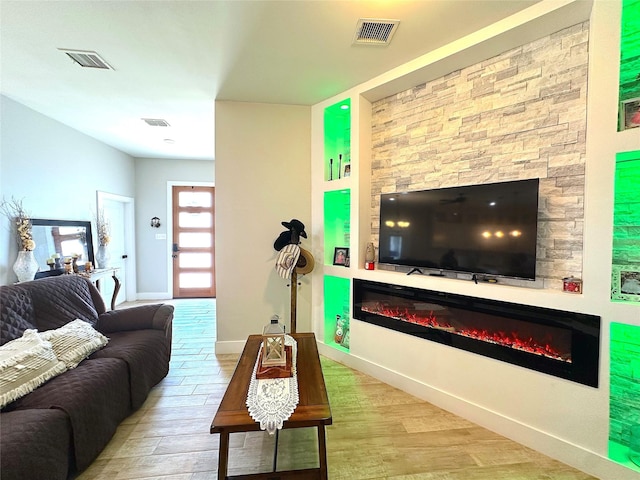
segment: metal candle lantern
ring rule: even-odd
[[[263,328],[263,335],[262,364],[264,367],[279,366],[286,366],[285,333],[284,327],[279,322],[279,317],[275,314],[271,319],[270,323]]]

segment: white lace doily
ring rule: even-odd
[[[288,419],[297,407],[299,399],[296,364],[297,364],[297,342],[289,335],[285,335],[285,345],[292,346],[292,377],[271,379],[257,379],[256,375],[260,356],[263,350],[261,345],[251,378],[246,403],[250,415],[255,421],[260,423],[260,428],[267,431],[272,436],[277,429],[281,429],[284,421]]]

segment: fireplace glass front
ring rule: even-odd
[[[386,284],[354,279],[354,318],[405,333],[588,385],[598,387],[599,334],[600,317],[572,312],[543,308]]]

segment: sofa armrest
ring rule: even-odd
[[[147,329],[152,329],[163,330],[170,339],[174,307],[166,304],[154,304],[133,307],[120,310],[113,310],[100,314],[98,320],[97,329],[104,334],[121,331],[125,331]]]

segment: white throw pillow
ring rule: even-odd
[[[42,339],[35,330],[28,329],[24,331],[23,336],[0,346],[0,408],[28,394],[50,379],[66,371],[66,366],[56,356],[50,343]]]
[[[50,342],[57,357],[70,369],[74,368],[83,360],[96,351],[105,346],[108,342],[108,338],[96,330],[88,323],[79,319],[77,319],[57,329],[45,331],[40,333],[41,338]]]

